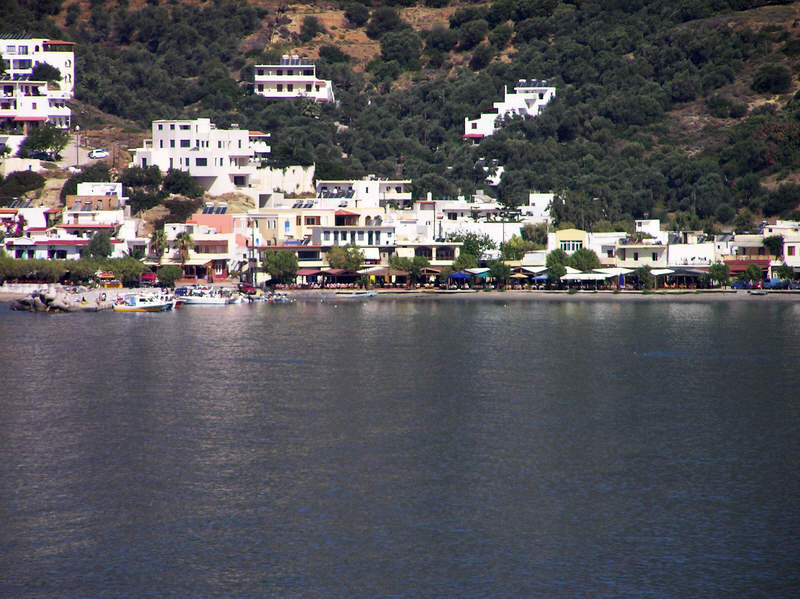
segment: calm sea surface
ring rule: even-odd
[[[173,313],[40,315],[0,311],[0,598],[263,597],[465,598],[474,597],[798,597],[800,590],[800,303],[443,301],[433,302],[378,301],[338,306],[314,303],[184,308]]]

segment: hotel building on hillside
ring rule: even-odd
[[[519,116],[525,118],[538,116],[542,110],[556,95],[556,88],[548,86],[546,81],[529,80],[519,80],[513,93],[509,93],[506,85],[503,101],[493,103],[492,111],[481,114],[477,119],[465,118],[465,131],[463,138],[467,139],[478,140],[491,135],[501,126],[503,119],[514,116]]]
[[[4,71],[0,77],[0,142],[15,151],[31,128],[46,122],[67,130],[71,124],[71,112],[66,102],[73,98],[74,86],[74,44],[70,42],[14,35],[0,37],[0,58],[3,62]],[[60,81],[38,81],[32,79],[33,70],[39,63],[46,63],[58,69],[61,75]]]
[[[163,172],[173,169],[186,171],[201,184],[204,189],[215,196],[248,188],[253,184],[252,180],[260,163],[269,152],[266,134],[239,129],[237,125],[232,125],[230,129],[217,129],[207,117],[191,120],[158,120],[152,122],[152,139],[144,140],[143,147],[132,149],[133,157],[131,166],[146,168],[155,165]]]
[[[296,55],[292,56],[284,55],[278,65],[254,65],[254,93],[272,99],[280,99],[306,97],[311,98],[318,102],[335,102],[332,82],[328,80],[321,80],[316,77],[316,68],[313,62]]]

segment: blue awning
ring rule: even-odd
[[[471,275],[467,273],[463,272],[455,272],[450,275],[449,278],[460,279],[466,279],[471,278]]]

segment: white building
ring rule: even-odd
[[[555,193],[546,193],[530,192],[527,205],[520,206],[521,215],[527,223],[536,224],[549,224],[551,220],[550,210]]]
[[[519,80],[511,94],[505,86],[503,101],[493,103],[493,109],[489,112],[483,113],[476,119],[465,118],[465,139],[479,139],[491,135],[501,126],[504,119],[510,117],[517,116],[525,118],[538,116],[542,110],[556,95],[556,88],[547,86],[547,82],[534,80]]]
[[[207,117],[193,120],[157,120],[152,123],[152,139],[145,140],[142,148],[132,149],[133,157],[131,165],[144,168],[155,165],[163,172],[173,169],[186,171],[201,184],[203,188],[211,194],[218,195],[250,187],[258,165],[254,161],[257,152],[252,146],[249,132],[234,126],[230,129],[217,129]],[[260,154],[264,153],[264,134],[256,133],[253,143],[257,144]]]
[[[316,182],[317,204],[323,207],[338,208],[371,208],[391,206],[401,208],[412,205],[411,180],[400,180],[380,179],[372,174],[360,180],[320,180]]]
[[[71,112],[66,103],[73,98],[74,82],[74,43],[16,35],[0,37],[0,56],[5,71],[0,76],[0,143],[6,145],[14,154],[31,128],[47,122],[64,129],[69,128],[71,123]],[[30,79],[34,68],[41,63],[46,63],[58,69],[61,75],[61,80],[48,82]]]
[[[284,55],[278,65],[254,65],[254,93],[268,98],[279,99],[306,97],[311,98],[318,102],[334,102],[333,86],[331,80],[321,80],[316,77],[316,68],[313,62],[296,55],[292,56]]]

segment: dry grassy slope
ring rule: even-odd
[[[684,141],[681,144],[690,156],[707,150],[716,150],[726,142],[726,130],[740,122],[736,119],[722,119],[711,116],[706,110],[704,97],[677,107],[669,114],[669,124],[675,137]],[[703,26],[724,24],[731,30],[749,28],[756,31],[765,27],[779,27],[785,29],[792,39],[800,36],[800,1],[787,5],[762,7],[755,9],[684,24],[679,29],[689,29]],[[775,62],[775,55],[771,55],[768,59],[749,61],[737,75],[735,81],[714,92],[738,102],[745,103],[751,109],[766,103],[774,103],[779,106],[785,105],[800,88],[800,82],[795,78],[790,92],[766,98],[753,92],[750,87],[755,70],[768,60]],[[786,57],[779,53],[780,61],[788,65],[797,73],[799,64],[797,58]],[[778,50],[785,42],[772,43],[772,51]]]

